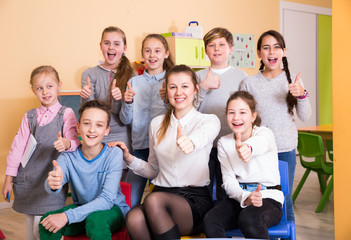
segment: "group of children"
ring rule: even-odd
[[[271,30],[262,34],[257,44],[257,52],[261,62],[260,73],[248,77],[245,72],[228,65],[228,58],[233,49],[233,35],[225,28],[214,28],[204,36],[206,54],[211,62],[211,66],[196,73],[185,65],[174,66],[166,39],[158,34],[148,34],[143,41],[141,51],[147,68],[142,75],[136,75],[125,53],[127,46],[126,36],[122,30],[116,27],[109,27],[103,30],[100,45],[104,61],[82,73],[81,106],[78,123],[72,109],[61,106],[57,98],[61,85],[57,71],[49,66],[41,66],[32,71],[30,83],[41,104],[39,108],[26,112],[7,159],[6,176],[2,194],[7,201],[13,190],[15,197],[13,209],[26,215],[27,239],[44,239],[59,239],[63,236],[76,235],[84,232],[92,239],[111,239],[111,233],[126,225],[131,239],[175,239],[204,230],[207,237],[225,237],[225,230],[236,227],[241,229],[245,237],[269,239],[267,227],[277,224],[281,220],[284,196],[280,189],[278,160],[287,161],[289,166],[289,188],[292,189],[296,160],[297,130],[293,119],[294,109],[301,120],[308,120],[311,111],[307,92],[304,88],[300,75],[291,75],[285,55],[286,47],[282,34]],[[25,167],[20,164],[28,139],[32,133],[39,144]],[[119,184],[121,180],[131,183],[132,210],[126,203]],[[140,205],[147,178],[156,186]],[[290,194],[286,198],[288,210],[288,220],[295,221]],[[73,204],[65,206],[68,184],[72,194]],[[213,207],[212,190],[215,181],[217,204]],[[80,134],[82,142],[77,139]]]

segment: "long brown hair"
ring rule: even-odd
[[[229,98],[226,105],[226,113],[228,110],[228,106],[231,101],[239,98],[243,100],[249,107],[252,113],[252,114],[256,112],[257,112],[256,107],[257,103],[253,96],[254,95],[252,95],[246,91],[238,91],[234,93],[229,97]],[[253,126],[255,126],[255,125],[259,127],[261,123],[261,119],[259,115],[257,113],[255,121],[253,122]]]
[[[194,71],[189,67],[185,65],[176,65],[170,69],[166,74],[165,78],[166,86],[168,85],[168,81],[170,76],[174,74],[184,73],[189,75],[190,76],[195,89],[198,89],[197,85],[198,85],[197,77]],[[157,144],[159,144],[165,137],[167,131],[170,124],[172,112],[173,112],[174,108],[170,103],[169,106],[168,110],[165,114],[162,122],[161,125],[156,134],[158,142]],[[166,88],[166,98],[167,96],[167,86]],[[198,95],[198,90],[197,93]]]
[[[122,94],[122,98],[123,97],[126,90],[127,84],[127,83],[131,77],[132,78],[135,74],[135,72],[133,68],[130,63],[129,59],[126,57],[124,53],[123,53],[120,59],[116,70],[116,74],[114,78],[115,80],[116,78],[116,85],[120,90]],[[119,28],[114,26],[110,26],[110,27],[105,28],[102,33],[101,40],[103,39],[105,33],[113,32],[117,32],[121,34],[123,41],[124,45],[127,46],[126,36],[124,32]],[[111,85],[112,83],[114,81],[111,81]],[[111,91],[109,91],[110,93],[111,95]]]
[[[158,34],[150,34],[146,36],[143,41],[142,44],[141,54],[143,55],[143,51],[145,42],[149,39],[153,39],[152,38],[159,40],[163,45],[167,53],[168,51],[169,53],[168,58],[164,59],[163,66],[163,70],[167,71],[166,72],[174,66],[174,64],[172,56],[169,50],[169,46],[167,40],[162,35]]]
[[[257,50],[259,50],[260,51],[262,43],[263,38],[269,35],[270,36],[274,37],[278,42],[279,46],[283,49],[287,48],[286,47],[284,39],[282,35],[278,32],[274,30],[270,30],[268,31],[263,33],[260,37],[257,43]],[[286,100],[287,100],[288,110],[289,114],[294,115],[293,110],[295,105],[296,107],[297,103],[297,100],[289,91]],[[282,59],[283,65],[283,70],[285,71],[288,83],[288,84],[292,83],[290,72],[288,66],[288,62],[286,57],[285,55]],[[261,65],[259,69],[261,71],[263,71],[265,66],[262,60],[261,61]]]

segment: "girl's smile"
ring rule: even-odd
[[[230,128],[234,133],[234,134],[241,133],[242,141],[244,141],[249,138],[250,138],[252,133],[253,123],[256,119],[257,113],[252,113],[249,106],[245,101],[240,98],[236,98],[238,99],[231,100],[228,105],[227,116],[227,122]]]
[[[159,39],[153,38],[149,38],[144,42],[144,46],[142,51],[145,62],[148,67],[148,73],[154,76],[162,72],[163,72],[163,64],[165,59],[169,57],[169,52],[167,51],[166,50],[163,44]]]
[[[285,47],[283,50],[282,48],[278,42],[273,36],[269,35],[266,35],[262,40],[261,48],[257,51],[259,59],[260,58],[261,58],[265,66],[265,68],[263,73],[264,75],[268,73],[273,75],[273,77],[280,74],[282,72],[281,67],[282,58],[285,56],[286,51]]]
[[[60,90],[61,86],[61,82],[59,83],[53,75],[54,74],[47,73],[43,73],[36,76],[35,76],[32,87],[32,89],[34,93],[43,106],[48,108],[49,107],[53,106],[57,101],[58,91]]]
[[[100,48],[104,57],[105,61],[102,65],[105,69],[113,70],[117,68],[119,61],[122,56],[122,55],[126,50],[126,45],[124,45],[124,41],[121,33],[117,32],[106,32],[104,34],[100,44]]]

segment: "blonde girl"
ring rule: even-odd
[[[142,55],[145,61],[147,68],[142,75],[136,76],[130,79],[128,83],[128,88],[125,93],[120,114],[121,121],[126,125],[131,124],[132,128],[132,143],[133,155],[147,162],[149,151],[149,126],[152,119],[165,113],[167,109],[165,104],[161,97],[159,92],[165,80],[165,73],[174,65],[169,50],[168,44],[166,40],[162,35],[156,34],[149,34],[144,39],[142,43]],[[140,203],[145,186],[146,179],[135,174],[130,170],[127,175],[127,182],[131,183],[131,206],[134,207]]]
[[[9,197],[13,190],[15,196],[13,205],[13,209],[18,212],[26,215],[27,236],[27,240],[39,239],[38,230],[40,217],[48,211],[55,210],[64,206],[67,192],[67,186],[64,187],[64,191],[56,196],[48,195],[44,189],[44,183],[48,174],[52,169],[51,161],[57,158],[60,152],[65,151],[74,151],[80,144],[77,134],[76,127],[77,121],[74,113],[71,108],[67,108],[61,105],[58,100],[58,92],[62,85],[57,72],[52,66],[40,66],[33,70],[30,78],[30,82],[32,90],[40,102],[41,106],[26,113],[23,118],[18,132],[14,139],[9,153],[7,158],[6,175],[4,185],[2,191],[5,200],[9,201]],[[35,138],[38,143],[34,152],[25,167],[21,165],[21,160],[24,154],[25,149],[31,135]]]

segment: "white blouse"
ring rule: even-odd
[[[214,114],[202,114],[193,108],[186,116],[179,120],[172,114],[170,124],[168,128],[164,139],[158,144],[156,135],[165,115],[157,116],[151,121],[149,133],[149,147],[150,151],[149,155],[148,162],[143,161],[135,157],[132,163],[128,166],[135,173],[146,178],[153,179],[152,184],[163,187],[179,187],[196,186],[201,187],[209,184],[209,171],[208,164],[210,152],[212,148],[214,139],[217,137],[220,129],[220,121]],[[182,127],[182,133],[191,139],[195,147],[193,152],[189,154],[184,154],[182,150],[176,145],[177,129],[179,123]]]
[[[266,186],[275,186],[280,184],[280,179],[277,148],[272,130],[265,127],[254,127],[251,137],[244,142],[248,144],[252,147],[252,158],[246,163],[241,160],[238,155],[236,150],[235,143],[234,134],[232,133],[222,137],[218,142],[218,158],[221,164],[221,167],[223,179],[223,187],[230,198],[237,200],[241,205],[241,207],[245,207],[244,202],[251,192],[243,190],[238,183],[260,183]],[[284,202],[284,195],[282,191],[274,189],[269,189],[261,191],[263,198],[271,198],[283,204]]]

